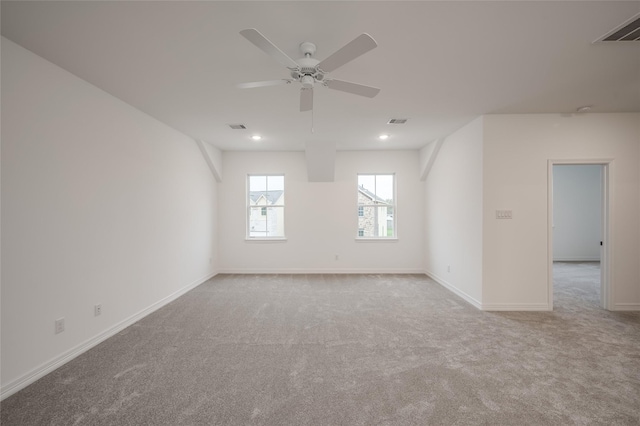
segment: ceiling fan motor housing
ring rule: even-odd
[[[292,71],[291,74],[294,79],[299,80],[303,83],[303,77],[307,76],[311,78],[316,81],[321,81],[325,75],[321,71],[317,69],[317,65],[319,61],[311,57],[307,56],[297,60],[299,67],[298,69]]]

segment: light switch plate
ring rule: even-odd
[[[496,210],[496,219],[512,219],[513,217],[513,215],[512,210]]]

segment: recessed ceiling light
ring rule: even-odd
[[[250,137],[252,138],[252,139],[256,141],[261,140],[262,137],[259,135],[254,135]]]
[[[377,137],[381,140],[385,140],[389,138],[389,135],[387,134],[382,134]]]

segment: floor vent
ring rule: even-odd
[[[406,123],[408,119],[390,119],[387,124],[404,124]]]
[[[229,124],[229,127],[232,129],[237,130],[246,129],[247,127],[243,124]]]
[[[602,37],[595,41],[598,42],[603,41],[610,42],[615,42],[622,41],[620,42],[633,41],[640,41],[640,12],[625,22],[610,31]]]

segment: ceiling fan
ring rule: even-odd
[[[300,47],[303,57],[297,60],[292,59],[270,41],[256,29],[245,29],[239,33],[256,46],[289,70],[291,78],[275,80],[244,83],[238,85],[239,88],[250,88],[290,84],[295,81],[301,83],[300,98],[300,111],[309,111],[313,109],[313,89],[316,83],[332,89],[372,98],[376,96],[381,89],[373,87],[331,78],[327,78],[326,74],[336,69],[376,47],[378,43],[365,32],[322,61],[319,61],[313,57],[316,51],[316,45],[310,42],[301,42]]]

